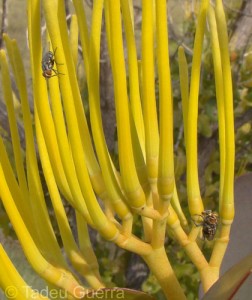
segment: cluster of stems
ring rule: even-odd
[[[221,0],[217,0],[214,8],[206,0],[202,0],[198,16],[190,80],[188,74],[188,66],[184,50],[181,46],[178,53],[187,166],[187,185],[188,205],[191,216],[202,213],[205,209],[199,187],[197,156],[197,123],[201,59],[207,19],[210,33],[215,76],[219,131],[220,173],[219,212],[221,224],[214,242],[211,258],[207,261],[196,241],[201,229],[192,224],[190,228],[181,208],[174,178],[173,105],[170,67],[166,0],[142,0],[142,10],[141,55],[138,59],[135,36],[133,6],[132,0],[93,0],[92,21],[89,29],[82,0],[73,0],[76,15],[72,15],[70,29],[68,30],[65,13],[64,0],[27,0],[28,32],[34,106],[34,117],[30,113],[24,68],[21,55],[15,41],[5,35],[4,39],[10,63],[19,92],[26,142],[25,157],[22,151],[17,127],[9,69],[5,50],[0,50],[0,59],[3,93],[8,113],[15,163],[13,169],[1,137],[0,142],[0,194],[3,204],[29,262],[34,269],[50,286],[66,290],[70,299],[79,298],[90,288],[97,289],[104,287],[96,257],[89,238],[88,225],[98,231],[101,236],[126,250],[139,254],[146,261],[168,299],[187,299],[175,275],[164,247],[164,242],[167,228],[198,269],[205,292],[218,279],[220,266],[228,243],[230,228],[234,214],[233,196],[234,144],[232,89],[226,23]],[[118,140],[119,170],[113,163],[105,140],[100,107],[100,43],[103,14],[105,18],[106,35],[113,78]],[[11,285],[16,287],[19,299],[27,299],[27,285],[15,268],[0,243],[0,287],[4,290]],[[82,286],[71,272],[59,245],[51,224],[39,174],[38,159],[34,140],[35,136],[42,168],[67,258],[78,273],[85,278],[88,286]],[[42,75],[41,62],[42,56],[41,16],[45,19],[51,51],[55,50],[55,66],[60,75],[45,79]],[[90,129],[86,118],[77,78],[78,54],[78,39],[81,43],[87,84],[90,115]],[[73,236],[62,202],[62,197],[75,208],[77,224],[78,244]],[[134,214],[142,219],[143,239],[137,238],[132,232]],[[158,97],[156,93],[156,78],[158,78]],[[36,299],[47,299],[38,294]],[[103,202],[102,208],[97,198]]]

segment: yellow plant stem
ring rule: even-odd
[[[208,263],[199,247],[195,241],[196,236],[197,237],[199,231],[198,229],[194,237],[190,233],[189,239],[182,229],[179,224],[175,222],[172,227],[172,229],[178,242],[184,249],[186,253],[196,267],[199,271],[202,284],[205,292],[212,286],[219,277],[219,267],[217,262],[211,261]],[[220,249],[223,254],[223,249],[217,246],[216,251],[220,251]],[[226,247],[227,243],[223,243],[221,247]],[[220,258],[217,254],[216,257]]]
[[[120,234],[114,240],[115,243],[120,247],[128,251],[133,252],[139,255],[148,255],[151,253],[152,249],[151,245],[147,243],[144,242],[135,236],[133,235],[128,236]]]
[[[9,274],[8,268],[7,270],[3,263],[2,265],[1,257],[0,260],[1,264],[0,268],[0,273],[5,275],[0,277],[0,288],[4,291],[5,299],[14,299],[14,297],[18,300],[27,300],[27,299],[23,294],[22,296],[22,291],[20,291],[18,287],[13,284],[13,279],[9,276],[8,272]]]
[[[141,216],[143,229],[144,237],[144,241],[150,243],[152,239],[152,235],[153,221],[149,218]]]
[[[4,292],[7,297],[9,296],[9,299],[19,299],[24,300],[31,299],[44,300],[49,299],[45,296],[41,295],[36,291],[32,290],[32,288],[26,283],[18,272],[5,251],[1,243],[0,246],[0,274],[4,274],[4,276],[0,276],[0,286]]]
[[[186,142],[187,164],[187,180],[188,202],[189,208],[191,215],[200,214],[204,210],[199,187],[197,152],[197,131],[198,109],[199,85],[200,77],[200,73],[201,59],[203,40],[206,22],[206,17],[207,11],[209,4],[209,0],[203,0],[201,4],[199,16],[197,22],[196,34],[195,39],[192,66],[191,80],[190,85],[190,91],[188,111],[187,122],[187,138]]]
[[[144,241],[147,242],[151,243],[152,235],[153,220],[149,218],[145,217],[141,216],[142,221],[144,236]],[[152,193],[150,190],[149,192],[146,196],[147,200],[146,202],[147,206],[153,208],[153,202]]]
[[[205,268],[201,270],[200,271],[200,275],[203,289],[205,293],[206,293],[211,286],[218,280],[219,276],[219,268],[217,267],[210,267],[210,266]]]
[[[40,180],[38,173],[37,164],[33,142],[32,126],[29,113],[29,109],[26,90],[25,87],[25,80],[20,78],[24,77],[24,72],[19,52],[18,51],[15,42],[13,48],[14,55],[12,55],[11,41],[6,38],[8,46],[8,49],[11,54],[14,72],[17,77],[18,86],[20,91],[25,126],[27,147],[28,155],[27,153],[28,158],[27,162],[29,189],[29,196],[27,193],[27,188],[23,195],[17,195],[16,193],[14,198],[17,202],[21,213],[25,213],[27,216],[27,224],[31,233],[38,243],[40,248],[53,260],[61,257],[61,255],[50,221],[43,197],[43,195]],[[24,207],[20,207],[20,202],[21,198],[23,203]],[[8,177],[9,184],[12,177]],[[5,164],[8,160],[8,159],[1,163]],[[50,244],[46,246],[45,241]],[[33,187],[35,182],[36,188]],[[29,176],[32,172],[33,176]],[[31,215],[31,210],[33,211],[32,216]],[[42,226],[43,230],[41,231]],[[5,165],[4,168],[6,170]]]
[[[63,166],[72,196],[66,198],[71,204],[85,216],[87,221],[91,224],[93,224],[89,215],[87,209],[85,202],[83,198],[77,176],[71,151],[67,133],[67,129],[65,124],[63,108],[62,109],[60,90],[59,91],[58,80],[54,81],[50,80],[49,84],[49,88],[51,99],[51,104],[56,133],[57,139],[57,143],[59,148],[59,152],[62,158]],[[43,130],[44,137],[45,135],[45,140],[47,139],[47,135]],[[44,122],[43,119],[41,122],[41,127]]]
[[[234,130],[233,98],[231,72],[230,61],[228,49],[228,40],[227,27],[225,18],[225,14],[222,2],[218,0],[216,3],[215,15],[216,19],[221,58],[221,64],[223,79],[224,100],[225,118],[225,143],[225,162],[223,165],[225,166],[223,187],[222,200],[220,206],[220,214],[222,226],[221,227],[220,234],[215,243],[210,262],[213,266],[219,269],[226,250],[229,238],[230,229],[234,216],[234,165],[235,153]]]
[[[80,0],[73,0],[73,2],[75,9],[76,14],[79,27],[79,33],[82,47],[83,57],[85,67],[86,75],[88,78],[89,70],[89,36],[88,29],[84,7],[83,2]]]
[[[41,65],[42,55],[41,51],[42,47],[41,42],[41,36],[40,27],[41,29],[40,18],[41,14],[40,9],[40,1],[37,0],[33,1],[28,0],[27,4],[28,18],[28,23],[29,45],[31,57],[31,64],[33,80],[33,84],[34,106],[37,106],[39,115],[42,122],[42,127],[43,131],[46,136],[46,144],[49,150],[48,152],[50,155],[50,159],[52,163],[57,182],[63,195],[67,198],[71,198],[70,192],[68,186],[71,182],[71,178],[67,180],[65,174],[62,164],[59,152],[54,125],[51,115],[48,100],[47,87],[45,78],[43,78],[42,74]],[[76,199],[74,200],[78,203]]]
[[[198,269],[200,270],[208,266],[208,264],[203,254],[199,248],[195,240],[198,234],[199,229],[197,229],[197,233],[196,235],[192,237],[191,235],[192,231],[188,237],[182,228],[180,224],[180,222],[177,215],[175,211],[171,206],[169,209],[169,214],[167,218],[167,223],[168,227],[172,230],[174,235],[176,239],[179,243],[185,250],[187,254]]]
[[[182,103],[182,107],[183,119],[184,131],[185,143],[186,145],[187,135],[187,127],[188,123],[187,123],[189,99],[189,83],[188,66],[184,49],[181,45],[178,49],[178,60],[179,66],[180,86],[181,95]]]
[[[226,145],[225,138],[225,112],[224,93],[224,89],[222,69],[221,58],[219,43],[215,14],[213,7],[210,4],[208,13],[208,17],[210,28],[212,48],[214,67],[215,76],[216,92],[217,104],[218,112],[219,134],[219,139],[220,161],[220,178],[219,201],[219,210],[222,205],[223,193],[223,189],[225,174],[225,143]]]
[[[133,14],[131,14],[132,2],[130,7],[129,0],[121,0],[121,6],[122,14],[125,30],[127,46],[128,54],[129,76],[130,94],[130,98],[132,113],[139,141],[143,153],[145,156],[145,139],[144,126],[141,103],[139,87],[138,65],[137,58],[137,54],[136,45],[134,37],[134,31],[133,27],[134,25]]]
[[[228,225],[222,224],[222,228],[220,234],[216,240],[213,250],[210,260],[209,265],[216,268],[220,269],[220,268],[223,258],[225,254],[226,249],[228,245],[230,232],[231,228],[229,224]]]
[[[156,188],[154,184],[152,190],[156,195],[157,200],[154,203],[154,207],[156,207],[163,218],[153,221],[153,228],[152,247],[155,249],[161,247],[164,243],[166,224],[166,219],[168,212],[169,203],[174,190],[174,183],[173,140],[173,110],[170,73],[169,59],[168,42],[167,17],[166,13],[167,9],[165,0],[156,1],[157,39],[157,54],[158,64],[159,86],[160,121],[160,142],[159,151],[158,174],[158,191],[155,191]]]
[[[72,54],[74,64],[75,68],[77,68],[78,58],[78,29],[77,16],[75,15],[71,15],[70,35],[70,42]]]
[[[113,170],[112,160],[110,158],[105,139],[102,125],[102,121],[100,107],[100,69],[99,65],[100,63],[100,44],[101,28],[103,4],[103,0],[99,1],[96,1],[94,6],[92,20],[92,24],[90,38],[90,50],[89,54],[90,62],[92,66],[89,70],[88,82],[89,92],[90,114],[92,130],[94,141],[96,147],[97,153],[101,168],[104,181],[109,198],[114,209],[122,220],[129,215],[130,211],[125,202],[125,197],[122,193]]]
[[[142,71],[142,93],[143,109],[143,113],[145,132],[146,156],[146,160],[148,172],[148,176],[151,184],[156,184],[158,173],[158,164],[159,142],[159,138],[157,116],[155,93],[155,83],[154,60],[154,23],[153,19],[154,15],[153,0],[143,0],[142,3]]]
[[[30,263],[34,269],[41,277],[50,282],[66,290],[71,294],[77,296],[83,294],[84,290],[67,270],[59,267],[55,267],[51,264],[42,256],[27,229],[24,222],[17,209],[6,182],[2,167],[0,167],[0,179],[1,197],[3,201],[4,206],[12,224],[21,244],[27,258]]]
[[[132,143],[134,159],[136,169],[139,181],[142,187],[146,197],[150,192],[151,188],[150,184],[148,180],[147,166],[146,165],[145,160],[138,137],[137,132],[133,118],[132,113],[130,108],[129,111],[130,125],[131,131]]]
[[[29,107],[24,68],[19,50],[15,41],[10,41],[5,35],[5,40],[8,46],[8,52],[12,58],[14,73],[19,91],[23,115],[26,138],[27,164],[27,173],[29,193],[26,200],[30,200],[30,205],[32,213],[33,223],[38,234],[39,231],[38,240],[40,249],[48,255],[47,257],[53,260],[61,257],[61,253],[51,224],[46,206],[39,174],[35,149],[31,117]]]
[[[122,36],[122,30],[120,14],[120,4],[118,1],[114,2],[108,1],[108,5],[110,20],[111,55],[111,62],[114,81],[115,102],[116,110],[117,127],[118,137],[118,145],[120,169],[123,187],[127,196],[130,206],[139,209],[146,206],[145,195],[138,178],[135,166],[132,145],[132,140],[130,128],[130,123],[129,108],[127,90],[126,74],[124,58],[124,54]]]
[[[50,157],[50,161],[52,162],[55,175],[57,179],[57,183],[60,187],[66,199],[70,200],[73,198],[73,206],[78,208],[86,217],[89,222],[92,223],[80,190],[78,181],[75,175],[75,171],[71,172],[74,168],[71,169],[70,161],[66,161],[67,156],[63,155],[60,158],[59,147],[60,146],[57,142],[57,139],[48,101],[47,88],[47,83],[41,72],[41,58],[42,60],[41,49],[40,30],[38,30],[40,27],[40,1],[28,1],[28,24],[31,59],[33,81],[34,85],[33,85],[35,104],[41,123],[41,125]],[[56,77],[49,79],[52,80],[57,80]],[[58,55],[60,49],[56,50]],[[60,64],[64,61],[60,59]],[[70,187],[71,194],[69,194],[69,189]],[[64,134],[62,137],[64,143]],[[66,146],[69,147],[68,141]],[[53,49],[57,48],[56,45]]]
[[[118,235],[118,231],[115,225],[108,220],[98,203],[91,184],[86,163],[88,153],[84,153],[78,120],[79,111],[78,107],[81,102],[78,86],[68,42],[67,31],[65,20],[63,23],[64,11],[62,13],[63,3],[58,3],[61,4],[57,7],[56,3],[51,1],[49,2],[44,0],[43,4],[48,31],[54,48],[59,47],[59,51],[57,53],[59,60],[65,62],[64,66],[67,75],[59,77],[60,86],[68,129],[68,133],[76,171],[82,194],[95,227],[106,239],[113,240]],[[59,9],[59,24],[57,19],[54,18],[54,12]],[[89,139],[89,133],[87,128],[87,139]]]
[[[171,200],[171,204],[176,213],[183,228],[188,229],[188,223],[186,218],[182,210],[179,200],[176,184],[174,184],[174,190],[173,195]]]
[[[233,102],[233,98],[232,83],[230,61],[228,47],[228,40],[227,27],[225,18],[225,14],[223,6],[222,1],[218,0],[216,3],[216,8],[215,10],[220,48],[224,88],[224,94],[225,116],[225,174],[223,190],[223,199],[221,205],[220,211],[221,217],[223,221],[232,223],[234,215],[234,187],[233,189],[234,181],[234,154],[235,150],[234,137],[234,125]]]
[[[163,291],[167,298],[167,299],[178,300],[186,299],[186,298],[182,289],[176,277],[168,259],[164,248],[162,247],[158,249],[154,249],[149,255],[143,256],[142,256],[145,261],[149,267],[150,269],[157,279]]]
[[[217,262],[211,261],[208,263],[199,247],[195,241],[199,231],[198,228],[196,233],[194,237],[192,237],[193,230],[191,232],[189,238],[185,233],[181,227],[176,217],[173,217],[172,209],[170,209],[171,213],[168,217],[168,223],[174,234],[176,239],[185,251],[187,255],[198,270],[200,274],[201,281],[205,292],[215,283],[219,276],[219,267],[217,264]],[[224,249],[220,249],[220,246],[215,250],[223,252]],[[222,244],[224,248],[226,244]],[[217,254],[216,257],[220,257]]]
[[[97,161],[94,151],[87,122],[85,115],[83,104],[80,93],[77,79],[71,54],[69,45],[68,30],[67,25],[65,21],[66,18],[63,0],[59,0],[58,6],[59,22],[59,28],[61,35],[61,39],[63,46],[64,54],[67,60],[68,77],[67,80],[70,81],[72,96],[73,94],[73,98],[69,101],[73,100],[75,111],[75,117],[78,123],[78,133],[80,136],[82,147],[78,152],[84,152],[85,156],[85,160],[90,177],[91,181],[93,176],[95,177],[96,175],[101,173],[100,167]],[[55,27],[55,30],[51,30],[50,34],[54,35],[57,31]],[[63,80],[60,80],[60,84]],[[59,78],[62,79],[67,79],[65,78]],[[50,22],[53,24],[55,22]],[[56,42],[56,40],[52,42]],[[71,75],[74,74],[74,76]]]
[[[159,80],[159,98],[160,112],[159,116],[160,128],[160,141],[159,152],[158,175],[158,190],[161,201],[170,201],[174,190],[174,182],[173,137],[173,105],[171,81],[168,45],[167,7],[166,0],[157,0],[156,3],[157,49],[158,70]]]
[[[39,241],[37,229],[34,224],[34,220],[35,219],[31,218],[31,212],[30,214],[31,209],[27,200],[22,193],[18,186],[14,173],[13,173],[9,159],[1,137],[0,138],[0,151],[1,165],[9,188],[12,196],[15,200],[15,204],[23,220],[25,220],[26,225],[28,228],[29,232],[37,243],[39,243]]]
[[[66,216],[58,189],[55,180],[50,162],[45,143],[40,123],[38,117],[36,117],[36,127],[38,144],[40,152],[40,156],[43,170],[49,191],[51,198],[60,232],[64,247],[69,258],[71,262],[77,271],[85,277],[88,282],[92,287],[97,289],[103,287],[103,285],[93,272],[94,253],[92,257],[90,254],[93,253],[91,246],[85,250],[89,252],[89,256],[83,256],[80,252],[77,246],[73,236]],[[95,260],[96,266],[98,267],[96,258]],[[84,224],[86,222],[83,220]]]
[[[77,227],[78,237],[78,242],[80,251],[83,256],[88,262],[90,270],[92,270],[98,279],[101,281],[98,262],[93,249],[92,246],[89,235],[88,227],[86,222],[83,216],[77,211],[75,211]]]
[[[153,249],[157,249],[163,246],[165,237],[166,227],[167,217],[169,213],[168,208],[170,206],[170,202],[168,201],[164,201],[159,199],[159,196],[157,188],[152,187],[152,195],[154,206],[155,208],[155,205],[158,209],[161,217],[159,219],[153,220],[152,235],[151,244],[153,248]]]
[[[28,195],[28,190],[25,172],[24,170],[23,161],[21,150],[21,146],[20,141],[15,114],[13,98],[12,93],[9,69],[7,64],[7,60],[6,55],[4,50],[1,50],[0,53],[1,70],[2,78],[3,92],[7,110],[8,114],[8,118],[10,126],[13,148],[14,155],[18,180],[20,188],[25,195]]]
[[[142,163],[142,156],[140,160],[139,149],[136,147],[133,151],[135,151],[136,159],[139,168],[137,171],[134,165],[130,168],[125,170],[127,178],[124,180],[128,181],[128,189],[133,184],[132,192],[127,194],[128,198],[127,203],[132,206],[132,208],[136,213],[152,218],[158,218],[160,217],[159,213],[155,211],[151,208],[146,206],[147,205],[141,206],[135,202],[140,200],[142,204],[145,196],[142,189],[143,188],[139,184],[138,178],[136,178],[136,170],[139,175],[141,171],[141,167],[145,167]],[[97,74],[95,74],[95,68],[92,68],[90,71],[93,77],[92,78],[90,74],[90,79],[96,83],[96,86],[90,90],[90,101],[91,121],[92,117],[97,120],[92,122],[93,129],[92,127],[94,138],[101,130],[94,130],[98,124],[101,124],[100,117],[97,113],[99,106],[99,102],[95,102],[91,100],[91,96],[95,99],[100,99],[93,93],[98,93],[99,89],[99,83]],[[110,1],[105,1],[105,12],[106,26],[108,34],[108,44],[109,52],[112,58],[112,66],[114,60],[112,52],[112,46],[111,37],[112,35],[110,31],[111,27],[111,14],[110,10],[109,5],[111,5]],[[96,66],[98,59],[94,54],[100,52],[94,49],[100,49],[97,41],[99,34],[92,31],[91,36],[91,40],[94,41],[90,44],[91,48],[94,44],[98,45],[90,50],[90,61],[94,63],[92,65]],[[119,152],[125,152],[125,155],[122,153],[118,156],[123,160],[124,170],[128,155],[130,155],[130,159],[132,160],[132,150],[131,151],[132,144],[132,140],[129,139],[127,144],[129,144],[128,147],[122,146],[118,147],[120,148]],[[124,131],[123,130],[122,126],[125,126],[124,120],[126,115],[124,117],[123,105],[127,108],[128,114],[128,118],[127,123],[132,121],[130,119],[131,117],[127,101],[124,100],[125,104],[119,104],[121,120],[120,131]],[[91,107],[92,103],[96,103],[97,108],[93,110],[92,114]],[[139,181],[145,182],[145,176],[141,175]],[[116,177],[120,188],[122,179],[118,180],[118,174]],[[121,145],[124,140],[122,142],[123,136],[120,132],[120,137]],[[97,152],[104,147],[100,143],[101,147],[97,147]],[[130,173],[131,174],[135,175],[131,178],[129,178]],[[95,22],[93,16],[93,24],[97,26]],[[134,129],[132,129],[133,124],[130,129],[131,129],[134,135]],[[97,138],[97,143],[102,140]],[[112,168],[108,163],[108,169]],[[104,167],[102,161],[100,166]],[[115,42],[121,41],[122,42],[121,38]],[[124,97],[125,99],[125,87],[124,89]],[[144,183],[144,188],[146,192],[146,187]],[[126,201],[125,196],[122,200]],[[124,64],[124,60],[120,62]],[[138,179],[134,182],[134,178]],[[137,183],[138,187],[134,187]],[[134,200],[135,204],[131,202]],[[94,17],[95,15],[95,9],[94,11]],[[119,38],[120,36],[120,30],[119,32]],[[130,133],[128,137],[130,139]],[[105,175],[104,178],[108,178]],[[116,98],[118,98],[118,93]],[[129,166],[129,163],[126,165]],[[121,69],[119,73],[121,73]],[[120,100],[116,100],[117,102]],[[112,167],[114,171],[113,165]],[[97,3],[98,6],[98,0]],[[120,169],[121,172],[121,166]]]
[[[22,158],[21,148],[18,131],[15,115],[10,78],[6,55],[4,50],[0,50],[0,59],[2,80],[3,94],[7,109],[10,128],[12,139],[13,148],[15,160],[19,186],[22,191],[25,199],[28,194],[28,190],[24,168]],[[27,218],[29,214],[30,206],[28,201],[23,201],[20,207],[22,213],[25,219]],[[17,185],[12,192],[15,190],[17,194],[19,193],[19,189]],[[13,181],[13,184],[16,184],[14,173],[12,177]],[[9,169],[10,174],[12,173],[10,164]],[[4,146],[2,149],[4,150]]]

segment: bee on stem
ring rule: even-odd
[[[55,55],[57,48],[53,51],[55,52],[49,51],[47,51],[44,55],[41,62],[42,66],[42,71],[43,71],[42,75],[47,79],[56,76],[60,75],[58,74],[64,75],[64,74],[59,72],[55,69],[53,68],[55,63],[57,65],[62,65],[64,64],[60,64],[55,61]]]
[[[202,228],[203,238],[209,240],[209,241],[213,240],[216,233],[217,228],[218,224],[218,214],[214,212],[211,211],[213,210],[205,210],[199,215],[195,214],[194,216],[198,216],[202,219],[199,223],[199,221],[192,220],[196,227],[202,226]]]

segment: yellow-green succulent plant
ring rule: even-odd
[[[190,80],[188,74],[188,67],[183,47],[178,51],[187,165],[187,187],[188,205],[191,216],[200,215],[205,209],[199,186],[197,155],[197,125],[200,73],[203,40],[208,19],[214,66],[219,127],[220,172],[219,211],[219,231],[215,238],[211,258],[207,261],[196,241],[202,226],[193,226],[189,233],[184,230],[188,223],[181,208],[174,178],[173,103],[170,69],[166,0],[142,0],[142,45],[140,62],[137,57],[132,0],[93,0],[92,27],[88,28],[83,1],[73,0],[76,15],[72,17],[71,28],[68,32],[63,0],[27,0],[28,36],[31,66],[34,107],[35,134],[28,100],[24,67],[16,41],[4,36],[8,56],[19,92],[26,140],[25,161],[23,161],[14,110],[9,68],[5,50],[0,49],[0,59],[4,100],[8,111],[15,163],[15,171],[12,167],[3,143],[0,137],[0,194],[3,204],[29,262],[35,271],[47,282],[48,286],[66,291],[69,299],[79,299],[89,290],[103,288],[104,284],[100,275],[98,263],[89,239],[88,225],[97,230],[102,237],[121,248],[139,254],[145,261],[157,279],[167,299],[187,299],[169,261],[169,253],[165,252],[164,243],[167,228],[197,268],[205,292],[209,289],[218,278],[221,263],[228,243],[230,228],[234,215],[233,191],[234,153],[233,98],[226,23],[221,0],[217,0],[214,9],[207,0],[202,0],[198,16]],[[105,140],[100,107],[100,46],[102,17],[104,13],[109,55],[112,68],[118,139],[119,170],[113,163]],[[0,286],[4,291],[11,286],[15,287],[17,299],[31,299],[33,291],[18,273],[1,244],[0,246]],[[56,217],[67,258],[78,273],[86,279],[87,286],[82,285],[71,271],[58,243],[50,220],[41,183],[34,141],[35,136],[44,175]],[[87,82],[91,129],[89,129],[78,84],[76,72],[78,44],[78,35],[81,43]],[[41,12],[44,17],[51,47],[52,59],[43,61],[48,70],[48,78],[44,78],[41,65],[43,48],[41,33]],[[78,244],[74,238],[62,202],[62,196],[72,205],[76,213],[78,236]],[[134,214],[141,216],[144,239],[139,239],[132,232]],[[158,77],[158,111],[155,87],[155,77]],[[123,29],[125,33],[127,61],[124,52]],[[42,295],[36,294],[37,299],[48,299]],[[103,202],[102,208],[97,198]]]

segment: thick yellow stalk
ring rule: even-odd
[[[224,90],[224,86],[223,82],[224,78],[222,72],[221,56],[220,52],[219,41],[216,22],[214,10],[210,5],[208,13],[208,17],[210,28],[212,48],[214,67],[215,75],[216,93],[218,113],[219,133],[219,139],[220,161],[220,178],[219,201],[219,210],[222,206],[223,194],[223,189],[225,174],[225,133],[225,113]]]
[[[138,66],[136,45],[134,35],[134,30],[133,26],[134,26],[133,14],[131,10],[132,2],[130,7],[129,0],[121,0],[121,4],[122,14],[125,30],[127,46],[128,55],[129,75],[129,82],[130,96],[131,108],[135,126],[143,154],[145,155],[145,139],[144,126],[140,96],[139,85]]]
[[[115,175],[113,169],[112,161],[109,155],[103,130],[100,106],[100,77],[99,73],[100,55],[100,44],[101,28],[103,4],[103,0],[99,1],[96,1],[93,9],[92,24],[90,38],[89,60],[92,66],[89,70],[88,82],[89,92],[90,114],[93,137],[104,180],[109,198],[113,207],[116,211],[121,219],[127,218],[130,212],[126,204],[124,203],[125,197],[122,193],[119,186]]]
[[[187,138],[186,142],[187,162],[187,182],[188,200],[189,208],[191,215],[200,214],[204,210],[199,187],[197,152],[197,131],[198,109],[199,85],[200,80],[200,76],[201,58],[203,41],[206,22],[206,15],[209,4],[209,0],[203,0],[201,3],[200,11],[197,23],[196,33],[194,45],[192,68],[190,87],[190,91],[188,111],[187,122]]]
[[[150,269],[157,279],[163,291],[167,298],[168,299],[177,300],[181,300],[186,299],[186,298],[182,289],[176,277],[168,259],[164,248],[162,246],[162,248],[152,251],[149,255],[143,256],[143,258],[150,268]]]
[[[158,190],[160,197],[160,199],[166,201],[171,199],[174,189],[174,177],[173,132],[173,105],[171,81],[170,70],[168,45],[167,12],[167,7],[166,0],[157,0],[156,3],[157,50],[158,71],[159,81],[159,104],[160,140],[159,153],[158,176]]]
[[[156,105],[155,92],[155,83],[154,60],[154,21],[153,19],[154,15],[153,0],[143,0],[142,3],[142,65],[142,90],[143,112],[145,131],[146,156],[146,160],[148,171],[149,179],[151,183],[156,184],[158,173],[158,163],[159,143],[159,139],[158,126]]]
[[[220,269],[220,267],[228,245],[231,227],[229,224],[225,225],[226,224],[222,225],[221,231],[214,245],[213,251],[211,257],[209,264],[209,265],[218,269],[219,271]]]
[[[141,256],[145,255],[149,255],[153,250],[150,244],[148,243],[146,243],[141,240],[133,235],[129,236],[126,236],[120,235],[115,239],[115,243],[120,247],[128,251],[130,251],[137,254]]]
[[[122,36],[122,30],[120,14],[120,3],[108,1],[109,14],[110,18],[111,50],[111,60],[114,82],[114,86],[116,109],[118,140],[120,171],[122,178],[123,187],[128,198],[130,206],[135,208],[140,209],[146,205],[144,192],[139,182],[135,166],[132,145],[132,141],[130,129],[130,122],[128,98],[127,91],[126,74],[124,58],[124,54]]]
[[[232,223],[234,215],[234,157],[235,153],[234,134],[234,125],[233,102],[233,98],[232,83],[230,62],[228,46],[228,40],[227,27],[225,17],[225,13],[223,7],[222,1],[218,0],[216,3],[216,10],[215,10],[218,33],[220,46],[222,69],[223,74],[224,92],[225,118],[225,175],[223,189],[222,201],[220,211],[222,222],[228,224]]]
[[[217,26],[221,58],[221,66],[223,79],[222,80],[223,84],[224,100],[225,124],[221,125],[225,128],[225,144],[223,145],[225,153],[225,163],[223,163],[223,169],[225,166],[225,170],[221,169],[224,174],[223,190],[221,195],[222,199],[219,207],[222,224],[219,237],[216,241],[210,261],[211,266],[219,271],[220,266],[222,261],[228,244],[231,226],[234,216],[234,168],[235,150],[234,133],[233,100],[232,83],[230,61],[228,49],[228,37],[226,28],[227,28],[222,1],[217,1],[216,4],[215,14]],[[217,279],[219,274],[217,274],[216,279]],[[210,287],[207,285],[206,289]]]
[[[190,235],[186,235],[186,234],[182,228],[175,212],[171,206],[169,209],[170,214],[168,215],[167,222],[168,226],[172,231],[176,239],[182,248],[183,247],[186,253],[193,263],[197,268],[200,272],[201,280],[204,286],[211,286],[214,282],[216,280],[216,276],[211,276],[208,274],[212,273],[212,267],[210,267],[203,254],[199,247],[195,241],[197,237],[199,232],[199,228],[196,228],[194,235],[194,230],[190,231]]]
[[[4,265],[4,263],[3,265],[0,258],[0,260],[1,264],[0,269],[1,274],[5,274],[5,276],[1,276],[0,281],[0,288],[4,291],[5,299],[12,299],[23,300],[27,300],[27,298],[22,295],[19,289],[17,289],[17,287],[13,285],[13,281],[11,277],[9,276],[8,271]]]

